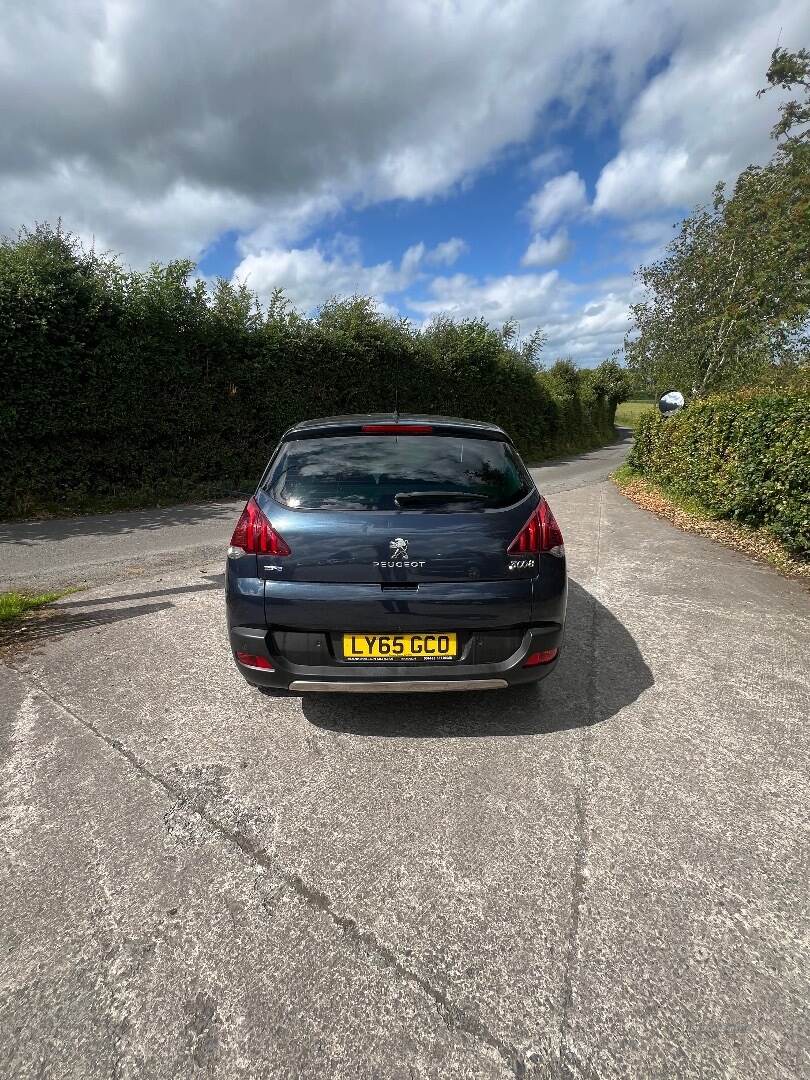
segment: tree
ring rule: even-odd
[[[806,107],[794,102],[782,106],[782,118],[773,130],[774,138],[784,138],[771,162],[764,167],[750,166],[739,175],[730,199],[719,184],[711,206],[698,208],[683,221],[664,258],[636,271],[646,293],[631,309],[636,325],[624,344],[628,364],[638,380],[659,390],[677,386],[693,397],[753,382],[771,368],[793,368],[806,360],[809,345],[807,316],[810,311],[810,146],[803,134],[788,134],[803,118]],[[786,78],[807,85],[808,53],[775,51],[768,77],[771,84],[787,85]]]
[[[785,139],[784,145],[789,148],[810,141],[810,125],[810,111],[810,52],[802,48],[795,53],[790,53],[784,48],[777,47],[772,53],[770,65],[766,77],[769,85],[756,93],[759,98],[776,86],[789,90],[796,86],[804,87],[805,99],[803,103],[795,100],[784,103],[779,107],[780,119],[773,128],[771,134],[776,140]],[[798,126],[804,126],[802,131],[794,135],[789,133]]]

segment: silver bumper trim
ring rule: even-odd
[[[297,680],[290,683],[289,690],[299,692],[317,692],[376,693],[403,693],[449,691],[475,691],[507,688],[509,684],[504,679],[472,679],[468,680],[432,680],[384,681],[329,682]]]

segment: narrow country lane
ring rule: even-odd
[[[224,626],[221,562],[237,503],[0,528],[0,587],[87,581],[91,587],[62,601],[32,647],[6,653],[0,666],[0,755],[3,867],[0,879],[0,1072],[5,1077],[361,1077],[709,1078],[731,1076],[799,1080],[807,1065],[807,716],[810,711],[808,607],[802,587],[731,551],[675,529],[625,501],[605,478],[626,453],[626,443],[535,471],[564,530],[572,578],[566,644],[558,670],[535,691],[386,698],[264,696],[248,688],[231,664]]]

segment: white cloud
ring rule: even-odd
[[[588,204],[585,183],[576,171],[572,170],[548,181],[529,199],[527,207],[532,227],[537,230],[543,230],[553,226],[559,222],[579,215],[586,209]]]
[[[389,261],[367,267],[358,262],[350,262],[338,255],[330,257],[317,248],[303,249],[275,249],[247,255],[234,272],[234,280],[243,281],[265,301],[275,288],[281,288],[297,308],[306,312],[314,310],[333,296],[365,295],[380,299],[386,294],[401,289],[404,279],[402,273]]]
[[[566,229],[560,229],[547,238],[538,233],[535,234],[521,261],[524,266],[538,266],[551,265],[561,261],[570,253],[571,245]]]
[[[569,156],[566,148],[561,146],[555,146],[533,157],[528,164],[529,171],[535,175],[547,174],[558,170],[564,163]]]
[[[465,274],[437,277],[430,283],[430,299],[410,301],[410,307],[428,317],[436,314],[445,313],[460,318],[482,315],[493,323],[501,323],[509,319],[533,320],[554,301],[559,278],[557,272],[552,270],[544,274],[507,275],[480,281]]]
[[[422,241],[406,249],[397,267],[391,260],[373,265],[365,265],[361,262],[359,245],[351,238],[341,237],[330,253],[318,246],[307,248],[267,248],[246,254],[234,272],[233,279],[245,283],[265,301],[275,288],[281,288],[298,309],[306,312],[314,310],[333,296],[365,295],[373,297],[381,308],[390,312],[396,310],[383,299],[389,294],[400,292],[424,276],[423,265],[452,264],[468,246],[459,238],[452,238],[429,249]]]
[[[40,0],[35,4],[0,0],[0,98],[6,106],[0,132],[0,233],[37,220],[56,221],[137,264],[179,256],[196,257],[226,231],[238,233],[239,274],[265,294],[275,283],[284,286],[302,307],[312,308],[332,294],[369,293],[382,298],[424,281],[430,266],[455,267],[466,246],[456,237],[429,249],[423,242],[369,267],[353,240],[315,246],[307,238],[318,225],[377,202],[442,197],[508,152],[517,155],[536,134],[558,143],[573,122],[586,134],[605,121],[620,126],[620,149],[599,175],[595,210],[645,224],[709,195],[717,178],[731,179],[744,164],[769,157],[779,94],[755,99],[778,34],[790,49],[808,43],[810,9],[792,0],[697,0],[643,4],[633,0],[573,0],[564,6],[520,0],[494,6],[486,0],[363,0],[325,5],[325,17],[306,18],[281,0],[193,5],[186,0]],[[548,325],[558,348],[579,357],[603,355],[626,311],[629,285],[603,283],[589,292],[543,273],[518,273],[488,280],[455,274],[437,278],[417,302],[426,310],[444,304],[499,320],[508,311],[526,323]],[[527,266],[548,266],[563,256],[561,224],[587,211],[585,182],[554,145],[525,167],[540,187],[528,206],[534,238],[522,259]],[[650,65],[664,68],[648,83]]]
[[[810,30],[810,8],[786,0],[772,4],[742,3],[735,18],[721,19],[713,7],[706,9],[705,33],[687,36],[666,67],[640,94],[622,128],[620,152],[604,167],[597,182],[594,210],[630,218],[653,213],[665,207],[682,208],[707,200],[717,180],[731,182],[749,162],[765,162],[774,149],[767,136],[780,98],[775,92],[757,100],[754,91],[765,83],[764,74],[778,34],[789,48],[805,44]]]
[[[729,175],[729,155],[713,153],[698,158],[683,147],[668,147],[660,141],[622,152],[604,168],[598,181],[594,208],[596,212],[610,212],[624,216],[650,212],[665,206],[678,207],[689,206],[707,197],[713,186],[718,180]]]
[[[674,223],[672,218],[644,218],[628,221],[622,231],[624,238],[634,244],[659,247],[665,245],[674,235]]]
[[[464,254],[468,252],[469,248],[466,242],[460,238],[454,237],[444,242],[440,243],[431,251],[427,253],[426,261],[435,265],[452,265]]]
[[[586,287],[571,284],[553,270],[542,274],[529,273],[479,280],[463,274],[434,278],[430,285],[428,298],[409,301],[409,307],[426,319],[441,314],[448,314],[456,318],[470,318],[482,315],[495,326],[509,320],[517,320],[522,335],[528,335],[539,327],[546,331],[549,339],[543,355],[550,360],[562,355],[571,356],[577,363],[589,365],[599,363],[621,345],[629,324],[629,305],[639,289],[631,278],[608,279]]]
[[[425,244],[421,242],[411,246],[404,252],[401,261],[400,266],[402,274],[409,279],[415,274],[419,266],[425,258],[426,250]]]
[[[66,227],[98,235],[136,263],[168,254],[169,240],[179,236],[183,253],[200,251],[227,228],[249,234],[244,253],[296,243],[319,217],[341,206],[395,198],[414,199],[441,194],[531,135],[543,110],[553,104],[556,117],[573,116],[594,93],[618,110],[642,83],[646,60],[675,40],[685,18],[674,10],[663,15],[628,0],[582,0],[562,8],[526,0],[495,6],[483,0],[459,4],[420,0],[370,0],[328,5],[325,17],[307,18],[280,0],[258,0],[252,5],[167,3],[163,0],[41,0],[35,6],[0,0],[0,97],[7,106],[0,132],[0,231],[61,215]]]

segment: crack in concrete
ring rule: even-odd
[[[479,1017],[469,1014],[454,1004],[444,991],[432,985],[427,979],[403,965],[391,948],[378,939],[374,933],[363,929],[356,920],[335,910],[327,894],[304,881],[301,876],[280,866],[275,859],[245,836],[225,826],[204,807],[195,807],[190,810],[223,839],[237,847],[250,861],[270,871],[300,899],[312,909],[326,915],[349,941],[371,953],[393,970],[404,981],[417,988],[432,1001],[442,1022],[450,1032],[457,1031],[471,1036],[498,1053],[517,1080],[524,1080],[527,1066],[524,1054],[494,1034]],[[181,800],[185,793],[150,768],[143,759],[117,739],[101,730],[95,723],[78,715],[29,674],[12,667],[16,674],[77,723],[124,758],[139,775],[155,784],[174,800]]]

